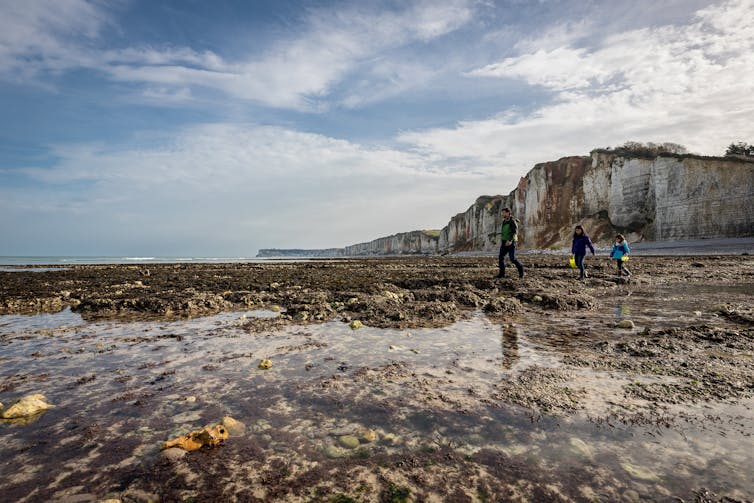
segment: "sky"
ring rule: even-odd
[[[754,142],[754,0],[709,1],[697,0],[502,0],[354,1],[212,0],[0,0],[0,255],[253,257],[260,248],[335,248],[414,229],[439,229],[481,195],[508,194],[536,163],[633,141],[682,144],[693,153],[720,156],[731,142]]]

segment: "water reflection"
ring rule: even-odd
[[[506,324],[502,328],[501,347],[502,345],[502,369],[510,370],[512,367],[520,358],[518,342],[518,333],[517,328],[510,324]]]
[[[580,330],[605,324],[566,316],[539,327],[534,320],[498,326],[479,314],[451,326],[438,329],[386,330],[368,327],[355,331],[339,321],[256,335],[242,330],[242,317],[274,317],[272,312],[225,313],[214,317],[169,322],[85,323],[69,312],[37,317],[0,317],[0,329],[20,335],[3,341],[2,401],[7,404],[24,393],[43,391],[56,406],[30,426],[0,425],[0,460],[0,491],[19,496],[39,487],[48,492],[79,484],[93,491],[133,479],[132,467],[158,465],[158,443],[229,415],[248,424],[250,435],[223,447],[222,456],[237,455],[245,462],[255,462],[238,454],[243,441],[259,442],[260,448],[286,459],[295,468],[354,454],[339,446],[339,439],[359,427],[375,429],[380,440],[360,446],[359,453],[420,450],[426,445],[450,446],[470,456],[494,448],[532,471],[566,481],[578,470],[599,472],[594,479],[648,496],[662,492],[688,495],[688,487],[736,488],[740,491],[754,491],[746,471],[752,464],[751,401],[727,413],[740,415],[741,431],[729,428],[724,437],[709,429],[688,426],[682,434],[669,431],[654,437],[638,426],[600,428],[579,415],[531,423],[525,410],[492,399],[494,386],[516,366],[558,367],[571,339],[587,337]],[[585,376],[606,389],[612,380],[583,370]],[[59,477],[63,459],[78,474],[69,480]],[[88,455],[93,445],[109,447],[101,460]],[[275,366],[266,372],[256,368],[260,358],[271,358]],[[627,317],[631,307],[625,304],[614,308],[616,313]],[[40,469],[26,478],[18,476],[30,465]],[[556,381],[555,388],[573,387],[572,382]],[[558,335],[560,345],[544,345]],[[603,500],[612,500],[613,493],[603,492]],[[612,305],[601,314],[610,319]],[[523,386],[536,387],[537,382],[523,381]]]

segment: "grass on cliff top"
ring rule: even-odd
[[[437,230],[433,229],[434,230],[424,230],[422,231],[425,235],[433,237],[439,237],[441,230]]]

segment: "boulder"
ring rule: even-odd
[[[10,405],[8,408],[1,411],[0,416],[4,419],[18,419],[33,416],[53,407],[54,406],[46,402],[46,398],[41,394],[31,394],[23,397]]]

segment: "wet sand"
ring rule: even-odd
[[[631,280],[617,279],[607,258],[587,258],[591,277],[580,283],[562,256],[525,255],[526,277],[497,280],[494,257],[450,257],[312,261],[307,263],[96,265],[0,273],[0,401],[7,405],[24,394],[41,392],[56,406],[25,424],[0,424],[0,491],[12,501],[96,501],[108,498],[132,501],[677,501],[751,501],[754,496],[754,409],[754,259],[747,256],[638,256],[630,261]],[[220,420],[226,415],[245,423],[247,430],[219,445],[172,459],[159,452],[160,442]],[[260,359],[271,359],[272,369],[258,370]],[[363,328],[350,329],[353,320],[363,322]]]

